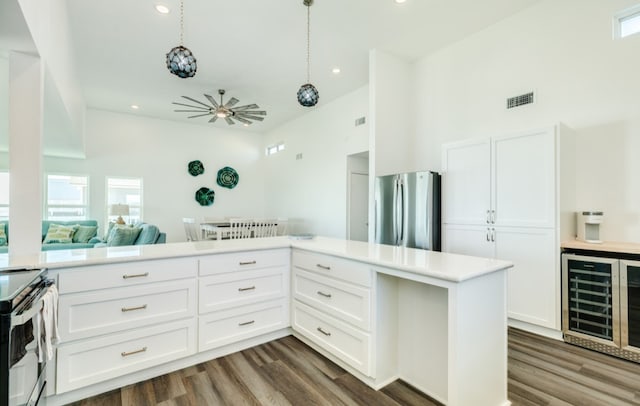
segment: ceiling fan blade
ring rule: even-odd
[[[240,116],[246,119],[250,119],[252,120],[263,121],[264,119],[264,117],[248,115],[246,114],[244,114]]]
[[[246,105],[233,108],[234,111],[241,111],[246,110],[259,108],[259,106],[255,104],[249,104],[251,105]]]
[[[233,125],[236,123],[229,117],[225,117],[225,121],[228,123],[226,124]]]
[[[232,97],[224,106],[225,108],[229,108],[233,106],[239,102],[239,100],[234,97]]]
[[[267,115],[266,111],[239,111],[238,114],[244,114],[259,115],[263,115],[261,116]]]
[[[204,110],[174,110],[174,112],[188,112],[203,113],[206,111]],[[210,114],[209,112],[206,114]]]
[[[244,124],[248,125],[252,124],[252,122],[248,120],[237,115],[235,115],[234,118],[235,119],[243,123]]]
[[[218,108],[218,104],[212,96],[207,94],[204,94],[204,95],[209,101],[213,106],[216,110]]]
[[[187,117],[189,118],[195,118],[199,117],[206,116],[210,115],[210,113],[204,113],[206,114],[202,114],[191,116]]]
[[[217,115],[213,115],[213,116],[209,121],[209,123],[213,123],[217,121],[216,120],[218,119],[218,116]]]
[[[211,106],[206,105],[206,104],[199,101],[190,97],[186,96],[180,96],[186,99],[201,105],[207,107],[209,109]]]
[[[205,110],[210,110],[211,108],[209,107],[205,108],[203,107],[190,105],[182,103],[174,102],[171,103],[173,104],[188,107],[193,108],[200,109],[204,111]]]

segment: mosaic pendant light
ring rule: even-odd
[[[196,60],[191,51],[187,48],[183,46],[184,25],[183,0],[180,0],[180,45],[171,49],[166,55],[166,65],[168,70],[173,74],[181,78],[188,78],[193,77],[196,73],[197,67]]]
[[[310,7],[313,3],[313,0],[303,0],[303,4],[307,7],[307,83],[301,86],[297,93],[298,102],[305,107],[311,107],[317,105],[319,98],[319,93],[315,86],[310,83]]]

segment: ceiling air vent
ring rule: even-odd
[[[523,105],[530,104],[534,102],[534,92],[530,92],[525,94],[512,97],[507,99],[507,109],[518,107]]]

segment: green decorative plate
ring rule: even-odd
[[[195,200],[202,206],[209,206],[213,204],[214,202],[215,196],[215,192],[212,190],[205,187],[201,187],[195,194]]]
[[[204,166],[201,161],[197,160],[195,160],[188,163],[188,172],[193,176],[197,176],[204,173]]]
[[[227,189],[232,189],[238,184],[239,180],[239,176],[237,172],[233,168],[229,167],[224,167],[218,171],[217,176],[217,184],[222,187],[229,188]]]

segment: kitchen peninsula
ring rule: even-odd
[[[64,404],[292,334],[376,390],[400,378],[446,405],[507,405],[507,344],[506,271],[513,265],[505,261],[319,237],[311,240],[293,240],[283,237],[246,240],[205,241],[171,244],[43,252],[31,257],[13,258],[0,254],[0,268],[47,267],[60,292],[59,317],[61,340],[49,376],[48,405]]]

